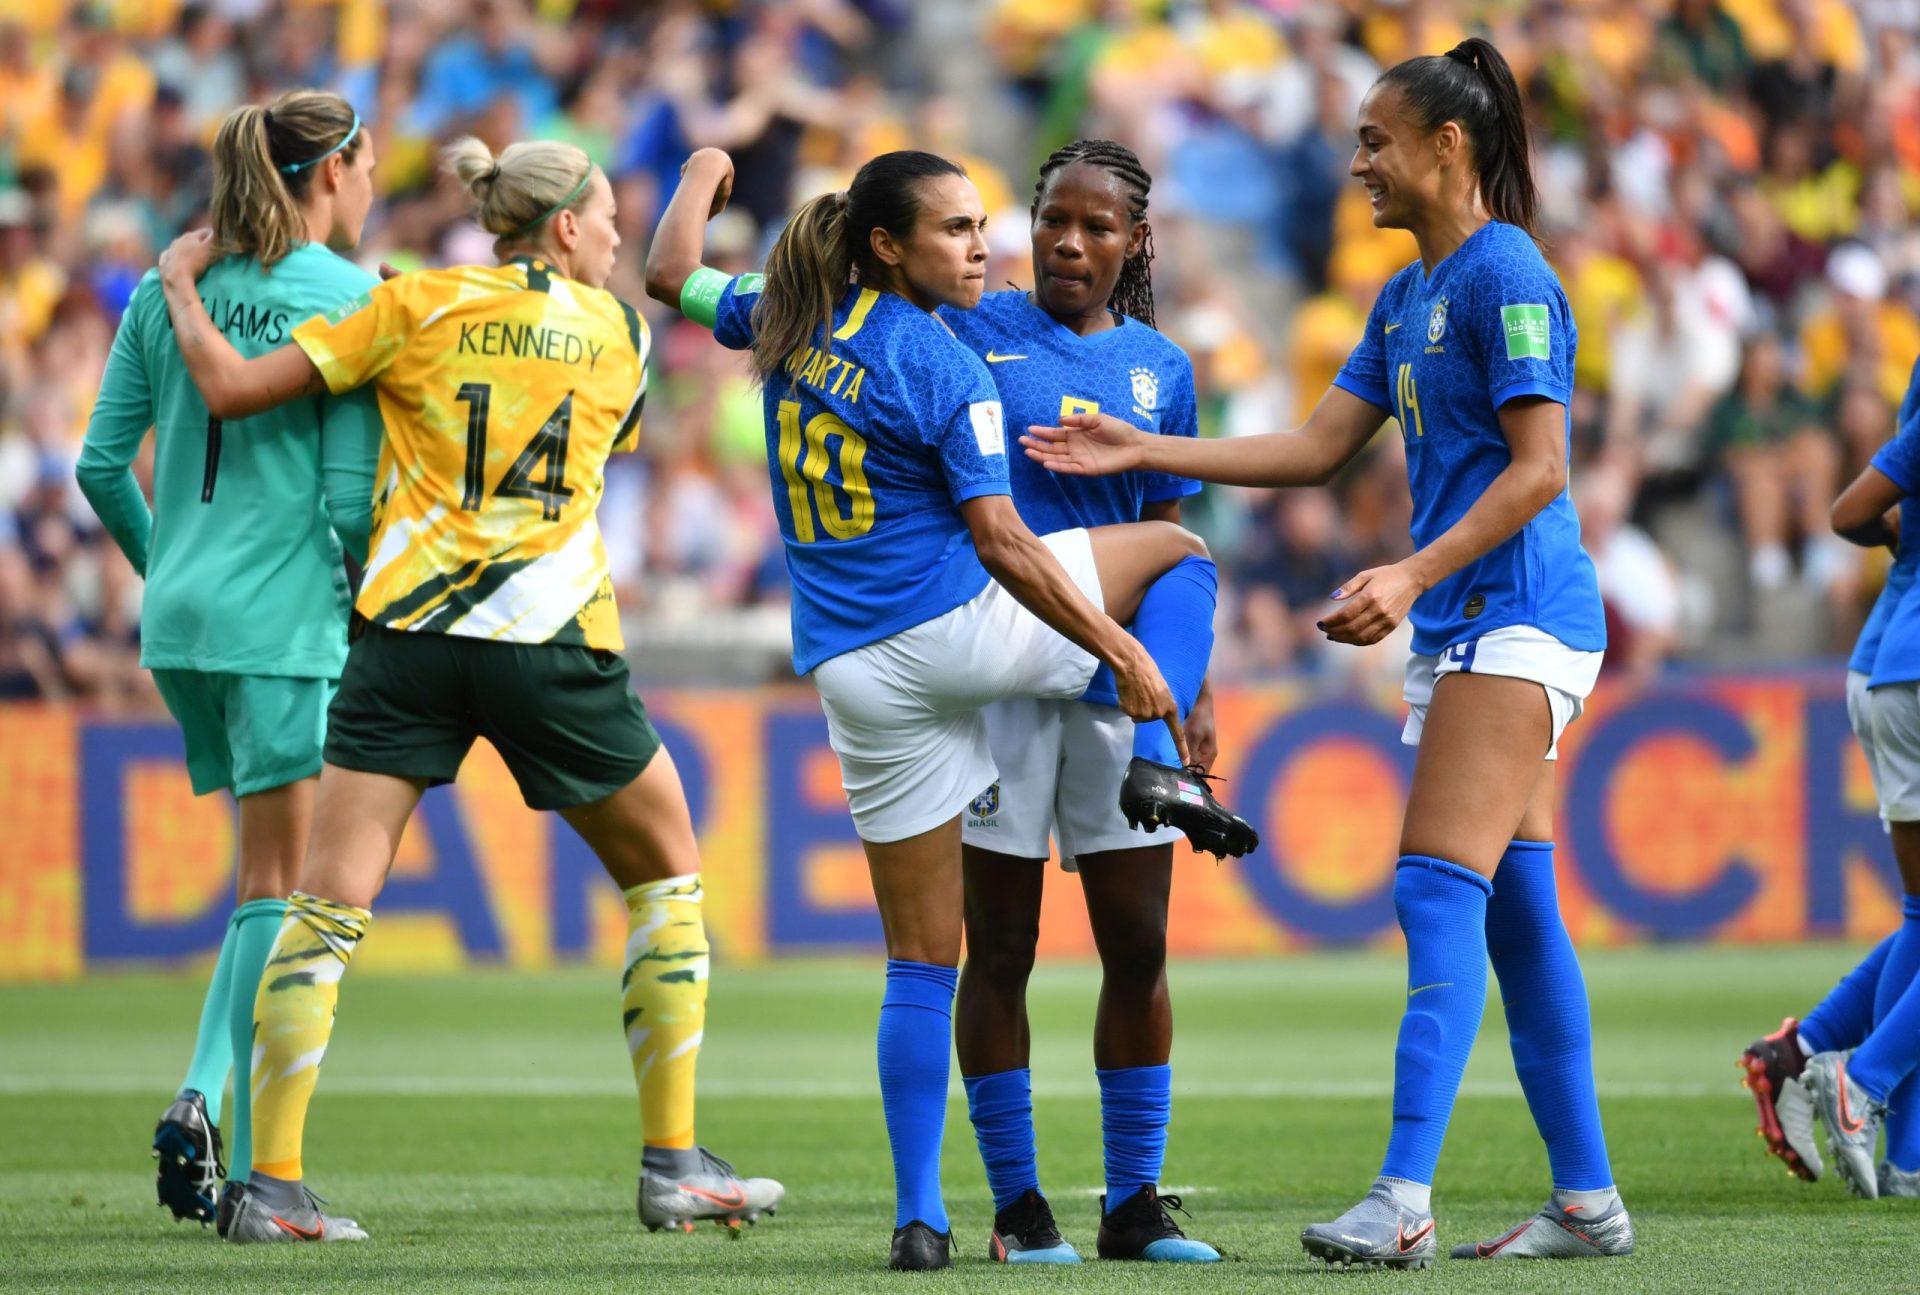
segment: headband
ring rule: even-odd
[[[361,121],[356,111],[350,129],[341,141],[321,154],[306,161],[283,166],[277,169],[284,175],[291,175],[311,167],[339,152],[350,144],[359,132]],[[267,116],[267,125],[271,125],[270,112]]]
[[[529,222],[501,236],[507,238],[516,238],[533,231],[559,212],[571,206],[582,195],[590,180],[593,168],[591,164],[576,186],[560,201]]]

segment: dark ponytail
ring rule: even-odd
[[[1522,95],[1508,63],[1491,41],[1473,36],[1441,56],[1423,56],[1405,60],[1383,73],[1376,85],[1392,84],[1401,87],[1408,117],[1428,132],[1448,121],[1458,121],[1472,144],[1482,198],[1493,217],[1534,234],[1539,197],[1531,169],[1530,140]]]
[[[1130,218],[1136,226],[1146,219],[1152,179],[1135,152],[1112,140],[1081,139],[1056,150],[1041,164],[1030,215],[1035,215],[1050,178],[1067,165],[1081,163],[1102,168],[1121,181],[1127,190]],[[1150,268],[1155,253],[1150,228],[1139,252],[1125,261],[1107,307],[1150,327],[1156,326]]]
[[[870,231],[881,227],[900,240],[909,237],[921,209],[918,187],[923,180],[967,173],[958,164],[933,154],[907,150],[880,155],[862,166],[847,191],[820,196],[803,205],[779,235],[764,266],[765,281],[753,312],[753,367],[762,383],[779,370],[795,352],[819,334],[821,350],[830,352],[832,312],[854,278],[873,286],[883,277],[871,251]]]

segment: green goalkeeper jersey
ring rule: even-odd
[[[143,666],[256,675],[338,678],[344,665],[351,600],[342,563],[342,549],[364,562],[382,425],[372,385],[347,395],[306,397],[251,417],[223,422],[211,418],[178,353],[158,274],[151,271],[139,283],[119,326],[76,470],[79,484],[112,537],[146,581],[141,627]],[[207,311],[230,343],[249,359],[289,343],[294,326],[356,297],[377,283],[377,278],[318,244],[307,242],[268,270],[252,257],[230,256],[213,265],[198,286]],[[149,426],[156,432],[151,512],[131,468]]]

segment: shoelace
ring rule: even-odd
[[[731,1164],[713,1154],[702,1146],[700,1150],[703,1166],[725,1177],[738,1179],[738,1174]]]
[[[1184,1237],[1184,1232],[1171,1217],[1172,1211],[1177,1211],[1191,1220],[1193,1216],[1184,1208],[1182,1198],[1177,1195],[1156,1195],[1152,1198],[1160,1207],[1160,1215],[1166,1224],[1177,1234]]]

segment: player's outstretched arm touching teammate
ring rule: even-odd
[[[1296,430],[1213,441],[1154,436],[1110,415],[1068,415],[1055,427],[1031,427],[1021,441],[1030,457],[1055,472],[1071,475],[1106,475],[1133,470],[1155,471],[1223,484],[1263,487],[1323,484],[1361,449],[1385,419],[1385,411],[1339,387],[1330,388],[1305,425]],[[1502,405],[1498,417],[1512,460],[1454,526],[1403,562],[1360,572],[1332,595],[1345,605],[1319,624],[1331,641],[1367,646],[1385,637],[1403,620],[1419,595],[1515,535],[1566,488],[1564,405],[1542,397],[1519,397]]]
[[[272,409],[298,397],[325,393],[327,387],[318,369],[299,346],[289,343],[252,360],[241,356],[213,324],[194,286],[220,254],[209,229],[181,234],[160,257],[158,268],[180,354],[212,417],[224,420],[240,418]]]

